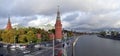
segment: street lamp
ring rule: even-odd
[[[53,38],[53,56],[54,56],[55,52],[55,47],[54,49],[55,44],[55,40],[54,42],[55,38],[54,35]],[[53,35],[53,33],[51,34]]]
[[[67,56],[67,52],[66,47],[67,49],[67,42],[66,44],[67,40],[67,33],[64,32],[64,29],[63,32],[63,48],[64,56]]]
[[[72,56],[74,56],[73,53],[73,42],[72,45]]]
[[[72,42],[72,56],[75,56],[74,48],[75,44],[76,43]],[[73,36],[75,39],[75,32],[74,30]]]

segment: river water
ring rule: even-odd
[[[120,41],[116,40],[109,39],[97,37],[96,35],[83,35],[85,36],[80,36],[77,42],[74,50],[75,52],[75,56],[120,56]]]

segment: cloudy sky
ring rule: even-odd
[[[120,0],[0,0],[0,29],[2,29],[6,27],[8,17],[10,16],[11,18],[12,25],[16,25],[17,24],[25,26],[36,26],[49,24],[54,25],[55,23],[57,7],[58,3],[60,6],[61,18],[63,26],[63,28],[68,29],[75,29],[81,31],[96,30],[101,29],[105,29],[112,28],[119,29],[120,27]]]

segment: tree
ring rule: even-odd
[[[106,32],[105,31],[101,31],[99,34],[104,37],[106,34]]]
[[[2,41],[2,36],[3,30],[0,30],[0,41]]]
[[[48,30],[48,32],[56,34],[55,33],[55,29],[50,29],[52,30]]]
[[[41,41],[49,41],[50,39],[47,32],[42,32],[42,37]]]
[[[27,43],[28,41],[26,35],[25,34],[23,35],[19,35],[19,37],[18,40],[19,38],[18,42],[21,43]]]
[[[0,40],[4,41],[2,42],[11,43],[15,43],[13,42],[20,43],[30,43],[32,41],[34,43],[44,41],[49,41],[50,40],[49,37],[48,31],[43,30],[43,29],[31,27],[27,28],[23,28],[8,30],[0,30]],[[36,35],[38,33],[40,33],[42,38],[38,39]],[[55,30],[53,29],[51,30],[50,31],[50,32],[55,33]]]
[[[33,42],[33,43],[37,42],[37,38],[33,31],[28,31],[27,34],[27,36],[26,36],[29,43]]]
[[[14,38],[16,35],[16,31],[14,30],[7,30],[3,32],[2,35],[2,40],[7,43],[14,43]]]

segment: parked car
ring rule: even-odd
[[[37,44],[33,46],[36,48],[40,48],[40,46],[41,45]]]
[[[0,43],[0,47],[3,47],[3,45],[4,44]]]
[[[25,50],[27,48],[26,45],[20,45],[19,49],[21,50]]]
[[[27,54],[31,52],[28,50],[23,51],[24,54]]]

